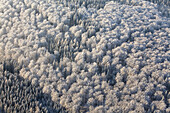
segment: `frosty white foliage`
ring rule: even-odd
[[[45,1],[39,0],[0,0],[0,62],[15,61],[14,70],[18,70],[21,76],[29,80],[35,85],[39,84],[42,89],[43,87],[43,92],[51,95],[52,100],[64,107],[70,112],[85,112],[89,113],[118,112],[153,112],[157,110],[164,112],[169,110],[167,106],[167,100],[168,78],[170,74],[170,59],[169,33],[170,35],[169,20],[166,11],[169,5],[167,0],[161,1],[161,5],[166,6],[164,11],[160,9],[160,5],[141,0],[58,0],[49,0]]]

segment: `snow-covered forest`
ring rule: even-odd
[[[170,10],[170,0],[0,0],[0,112],[5,113],[96,113],[143,113],[147,112],[160,113],[169,113],[170,109],[169,105],[170,101]]]

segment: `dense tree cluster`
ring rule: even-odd
[[[19,84],[14,87],[23,87],[24,81],[29,81],[32,85],[24,87],[36,87],[30,90],[40,91],[41,88],[43,93],[51,96],[51,100],[47,100],[45,105],[38,109],[45,110],[54,109],[54,106],[59,105],[67,109],[66,111],[75,113],[80,112],[95,113],[132,112],[170,112],[169,106],[170,100],[169,86],[170,66],[170,39],[169,3],[168,0],[158,0],[157,4],[151,2],[140,0],[58,0],[1,0],[0,5],[0,69],[2,72],[2,83],[8,87],[4,80],[10,81],[9,77],[5,78],[8,75],[15,78],[19,76],[24,78],[22,85],[17,78],[14,84]],[[41,102],[45,97],[34,106],[40,107]],[[2,99],[3,104],[8,107],[8,103]],[[7,70],[14,74],[3,73]],[[12,95],[11,91],[5,94]],[[31,97],[37,99],[37,95]],[[21,89],[18,94],[23,93]],[[12,110],[17,108],[8,108]],[[53,104],[52,108],[48,108]],[[1,97],[6,99],[8,97]]]
[[[20,112],[25,113],[54,113],[61,112],[65,113],[65,110],[59,105],[58,105],[52,101],[49,95],[47,94],[42,93],[42,89],[36,86],[32,85],[31,84],[28,80],[24,80],[23,78],[16,74],[13,74],[7,71],[3,71],[3,73],[0,73],[0,106],[1,110],[0,112],[5,113],[16,113]]]

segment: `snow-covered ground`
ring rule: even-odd
[[[170,12],[170,4],[169,0],[150,0],[146,1],[142,0],[0,0],[0,91],[0,107],[1,111],[10,113],[15,111],[38,112],[45,112],[50,113],[54,112],[87,113],[128,113],[161,112],[166,113],[170,112],[169,102],[170,103]]]

